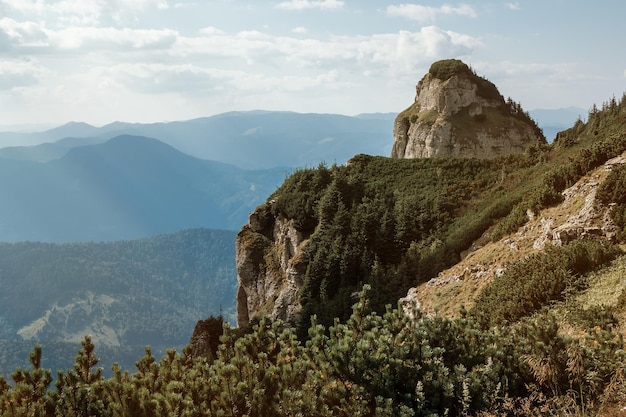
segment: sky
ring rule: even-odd
[[[626,4],[623,0],[584,1],[570,0],[467,1],[463,2],[377,0],[0,0],[0,126],[31,124],[61,124],[76,120],[98,126],[117,121],[142,123],[191,119],[231,111],[257,109],[354,115],[371,112],[399,112],[414,102],[415,86],[435,60],[460,58],[478,73],[496,84],[502,95],[521,103],[525,110],[576,107],[588,109],[626,91],[626,54],[624,49]]]

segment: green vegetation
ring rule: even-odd
[[[469,312],[460,306],[459,318],[450,319],[390,308],[409,287],[429,279],[458,260],[473,243],[510,234],[526,221],[528,214],[560,202],[561,191],[609,159],[626,151],[626,99],[593,109],[588,120],[559,135],[554,144],[530,147],[525,154],[486,161],[441,159],[399,160],[358,155],[345,166],[320,166],[295,172],[270,198],[258,215],[290,218],[308,241],[302,261],[305,282],[300,296],[306,318],[296,329],[258,315],[246,329],[217,328],[221,318],[210,317],[206,324],[212,344],[207,358],[186,347],[179,353],[171,348],[158,361],[148,347],[132,372],[114,364],[111,379],[103,376],[92,340],[86,337],[71,369],[58,372],[56,385],[52,386],[51,372],[43,367],[46,349],[37,345],[29,358],[30,365],[12,373],[10,380],[0,379],[0,417],[9,416],[356,416],[457,416],[618,415],[626,402],[626,347],[622,338],[626,324],[625,257],[618,246],[623,244],[624,169],[616,169],[598,192],[598,200],[615,206],[612,215],[619,228],[616,242],[580,241],[517,261],[487,287]],[[257,234],[247,229],[241,238],[258,250],[257,259],[263,268],[278,268],[268,229]],[[608,283],[616,283],[612,297],[604,297]],[[221,335],[219,347],[213,343]]]
[[[522,318],[529,316],[552,302],[562,300],[566,290],[581,284],[581,277],[587,273],[597,269],[613,260],[621,251],[615,246],[593,241],[577,241],[562,247],[550,247],[544,252],[527,258],[510,265],[502,276],[496,278],[494,282],[482,292],[471,312],[487,327],[517,322]]]
[[[454,76],[460,76],[458,75],[469,77],[472,81],[476,83],[478,87],[477,92],[479,96],[489,100],[503,100],[496,86],[486,79],[477,75],[473,70],[460,60],[455,59],[439,60],[432,64],[429,70],[429,73],[440,80],[445,81]]]
[[[330,326],[336,317],[345,320],[349,317],[354,299],[352,295],[365,284],[370,284],[374,290],[370,301],[374,310],[382,314],[386,305],[405,295],[408,288],[435,277],[439,272],[459,261],[462,252],[487,231],[494,240],[514,232],[528,220],[528,215],[562,201],[561,192],[593,169],[626,150],[626,132],[612,128],[626,110],[626,101],[614,104],[621,111],[607,109],[593,117],[595,125],[606,126],[602,134],[596,134],[597,127],[578,127],[580,135],[576,143],[566,144],[561,138],[552,145],[533,145],[522,155],[511,155],[491,160],[451,159],[395,160],[358,154],[345,166],[325,166],[297,171],[271,196],[267,209],[275,216],[281,215],[294,221],[296,226],[308,239],[304,264],[304,283],[300,296],[306,318],[314,314],[323,325]],[[509,100],[508,111],[523,114],[519,105]],[[307,323],[301,323],[300,337],[305,337]],[[264,250],[268,253],[272,248],[269,240]],[[468,123],[479,124],[468,115]],[[498,116],[488,113],[487,119]]]
[[[55,370],[65,368],[72,363],[73,352],[84,334],[91,334],[101,347],[102,358],[108,369],[115,360],[130,366],[148,343],[158,352],[173,346],[180,346],[189,340],[190,333],[198,318],[220,313],[220,306],[229,320],[233,321],[236,288],[235,253],[235,232],[192,229],[186,231],[133,241],[102,243],[49,244],[32,242],[0,243],[0,284],[3,290],[0,301],[0,374],[7,375],[22,361],[34,343],[41,343],[50,354],[48,366]]]
[[[248,332],[233,331],[226,324],[215,361],[196,357],[186,348],[180,353],[170,349],[159,362],[148,348],[132,373],[114,364],[111,379],[103,378],[92,340],[85,338],[72,369],[59,372],[56,385],[52,388],[50,371],[41,367],[42,350],[37,346],[31,355],[29,369],[19,369],[12,376],[12,385],[0,379],[0,416],[218,416],[355,416],[508,415],[545,415],[551,410],[567,408],[572,414],[585,415],[588,410],[596,410],[599,403],[617,401],[625,397],[626,356],[622,340],[614,336],[609,325],[593,328],[576,337],[562,335],[554,315],[546,314],[525,320],[509,328],[483,328],[470,315],[454,320],[421,316],[412,318],[395,308],[380,314],[370,311],[367,285],[346,322],[337,321],[327,329],[313,317],[306,342],[300,342],[293,329],[261,317]]]
[[[464,63],[460,60],[456,59],[445,59],[433,63],[429,69],[429,73],[434,76],[434,77],[444,81],[456,75],[467,75],[469,76],[474,75],[471,69]]]

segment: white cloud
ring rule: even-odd
[[[440,15],[457,15],[475,18],[477,14],[473,8],[466,4],[461,4],[455,7],[455,6],[444,5],[439,7],[426,6],[415,4],[403,4],[399,5],[389,5],[386,10],[387,14],[397,17],[401,17],[423,23],[435,21]]]
[[[12,48],[41,46],[47,44],[47,36],[44,27],[38,23],[30,22],[18,22],[9,18],[2,18],[0,21],[0,39],[5,39],[0,42],[0,49],[2,46],[2,42],[6,43],[5,48],[8,47]]]
[[[31,60],[0,60],[0,91],[37,84],[45,71],[39,64]]]
[[[214,35],[222,35],[226,33],[217,28],[210,26],[212,27],[206,27],[199,30],[199,32],[200,34],[209,36]]]
[[[291,10],[318,9],[324,10],[333,9],[339,9],[344,7],[345,3],[339,0],[291,0],[289,1],[285,1],[277,4],[275,7],[279,9]]]
[[[511,10],[520,10],[521,8],[521,6],[519,2],[509,2],[511,3],[507,3],[507,7]]]
[[[126,28],[74,26],[57,30],[49,30],[43,23],[25,22],[17,22],[8,18],[2,18],[0,22],[0,50],[10,51],[15,54],[67,52],[71,51],[96,53],[106,50],[131,51],[141,49],[161,49],[171,47],[179,36],[177,32],[169,29],[134,29]]]
[[[412,31],[312,38],[305,27],[296,27],[288,35],[278,36],[264,30],[228,32],[212,26],[181,32],[171,29],[143,29],[105,24],[87,26],[80,23],[56,25],[47,19],[23,19],[13,16],[0,19],[0,57],[13,57],[0,73],[0,104],[21,101],[21,112],[15,103],[13,113],[26,116],[35,102],[40,109],[39,120],[79,117],[66,115],[92,113],[91,123],[111,117],[140,119],[136,114],[152,118],[175,118],[177,113],[198,115],[222,111],[226,108],[256,108],[295,100],[302,101],[301,111],[311,104],[334,106],[336,111],[355,102],[364,107],[359,91],[371,91],[373,85],[408,80],[412,86],[434,59],[470,54],[481,42],[473,37],[431,26]],[[379,96],[386,97],[390,89],[382,89]],[[162,107],[163,100],[176,105]],[[145,105],[146,95],[152,96]]]
[[[244,60],[250,64],[265,64],[273,68],[289,68],[295,66],[299,68],[327,71],[340,68],[342,72],[349,72],[377,74],[386,73],[411,72],[430,61],[444,57],[466,55],[482,44],[479,39],[451,31],[447,31],[435,26],[427,26],[416,32],[403,31],[396,33],[331,37],[327,40],[313,39],[301,39],[297,37],[278,37],[259,32],[241,32],[233,35],[223,34],[190,38],[179,38],[172,53],[187,57],[194,56],[219,57],[237,60]]]
[[[119,29],[109,27],[105,28],[99,27],[72,27],[58,31],[49,32],[49,38],[52,46],[61,50],[81,50],[93,52],[112,49],[117,50],[156,49],[169,48],[174,44],[178,36],[178,32],[167,29],[131,29],[127,28]]]
[[[138,13],[147,10],[169,10],[169,3],[165,0],[61,0],[55,1],[33,0],[0,0],[0,5],[10,10],[32,18],[39,18],[58,19],[58,22],[67,25],[94,25],[101,22],[108,17],[118,22],[129,16],[134,16]]]

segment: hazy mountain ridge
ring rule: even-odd
[[[199,158],[231,163],[245,168],[285,166],[295,167],[316,166],[319,162],[334,163],[343,163],[355,154],[388,155],[393,143],[393,122],[397,113],[370,113],[348,116],[325,114],[304,114],[289,112],[260,111],[232,112],[185,121],[153,123],[138,123],[116,122],[100,127],[74,122],[42,132],[0,132],[0,157],[44,161],[60,158],[72,147],[100,143],[116,136],[126,134],[153,137],[171,145],[184,152]],[[536,109],[529,112],[542,128],[548,141],[552,141],[558,132],[571,126],[579,115],[587,113],[583,109],[571,107],[562,109]],[[266,149],[280,149],[285,147],[285,152],[267,154]],[[242,146],[252,151],[251,155],[241,155]],[[264,161],[255,160],[254,155],[263,155]]]
[[[205,227],[217,229],[236,229],[254,207],[279,184],[289,172],[289,168],[275,168],[271,170],[244,170],[227,164],[193,158],[155,139],[124,135],[100,144],[72,148],[61,158],[42,163],[6,159],[0,160],[0,197],[7,203],[0,207],[0,240],[83,241],[118,240],[142,237],[194,227]]]
[[[248,112],[232,112],[190,120],[147,124],[116,122],[100,127],[74,122],[41,133],[0,133],[0,144],[4,144],[4,148],[0,148],[0,157],[8,157],[43,161],[57,158],[67,150],[68,143],[52,143],[67,138],[85,138],[88,143],[103,141],[119,135],[135,135],[155,138],[197,158],[213,160],[236,165],[245,169],[263,169],[281,166],[296,167],[315,166],[321,162],[332,163],[343,163],[355,153],[388,154],[392,141],[392,118],[385,114],[350,116],[330,114],[306,114],[289,112],[252,111]],[[29,148],[43,142],[52,142],[45,147]],[[73,147],[81,144],[78,140],[72,142]]]

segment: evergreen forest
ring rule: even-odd
[[[131,241],[68,243],[59,244],[34,242],[0,243],[0,282],[3,290],[0,296],[0,374],[6,377],[19,365],[28,366],[28,354],[36,343],[43,345],[47,354],[41,363],[53,370],[69,368],[85,334],[90,334],[94,343],[98,343],[102,364],[106,366],[105,375],[111,375],[110,367],[115,361],[130,367],[143,352],[146,345],[150,345],[154,352],[164,353],[167,348],[183,346],[188,340],[195,324],[203,316],[220,314],[220,306],[227,321],[234,322],[234,301],[236,286],[234,232],[203,229],[189,229],[180,232]]]
[[[209,355],[197,355],[192,348],[170,349],[158,356],[147,346],[132,370],[113,364],[111,377],[105,377],[98,358],[99,347],[88,337],[83,339],[72,367],[55,373],[41,365],[47,354],[45,346],[34,345],[27,364],[0,382],[0,416],[463,416],[622,415],[626,400],[626,354],[623,337],[626,322],[626,257],[623,251],[626,230],[625,169],[615,169],[597,191],[597,201],[611,206],[610,216],[616,226],[615,240],[578,240],[517,260],[468,306],[459,305],[456,317],[423,314],[417,307],[407,312],[396,302],[409,288],[425,282],[458,261],[478,238],[498,240],[519,230],[532,215],[561,203],[565,189],[596,168],[626,151],[626,96],[591,109],[586,122],[579,120],[572,128],[558,134],[554,143],[529,148],[525,154],[486,161],[441,159],[399,160],[357,154],[344,166],[320,166],[295,172],[268,199],[264,215],[290,218],[307,238],[305,282],[300,297],[304,310],[303,319],[296,328],[259,314],[246,328],[233,328],[220,316],[209,316],[210,338],[218,341]],[[603,280],[613,282],[608,293],[587,305],[580,298]],[[272,245],[265,246],[265,262],[272,263]]]

